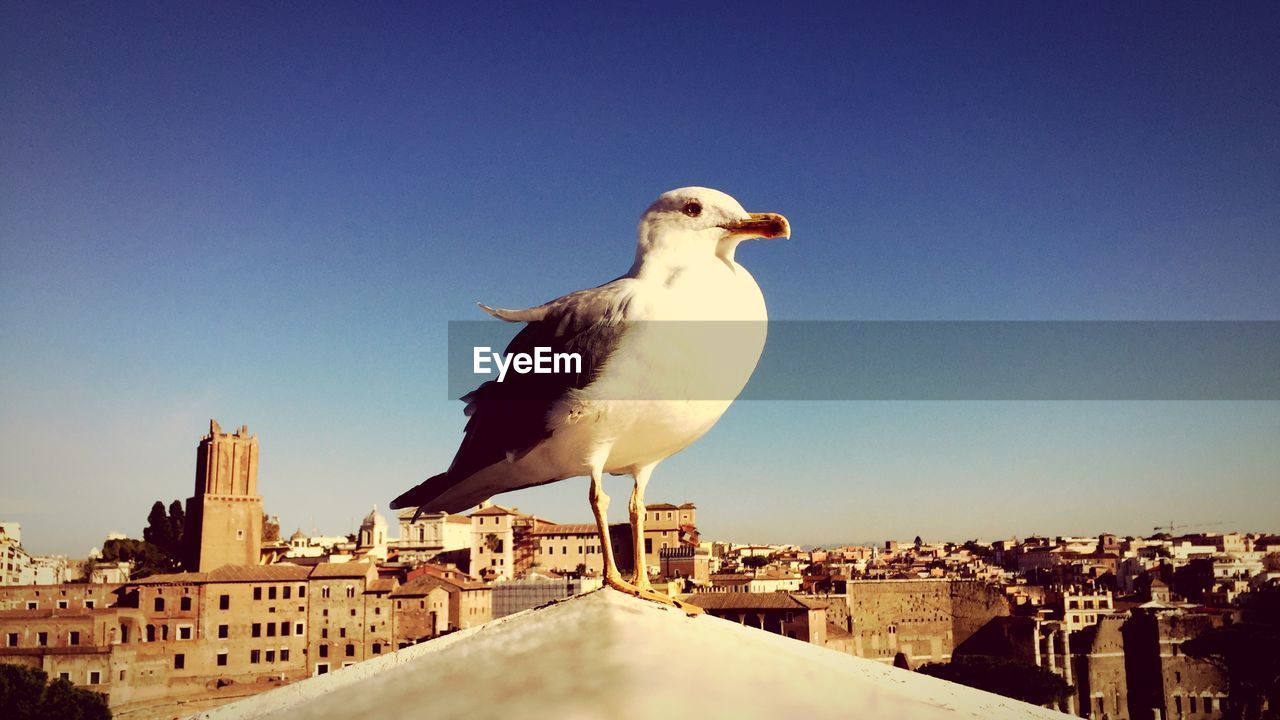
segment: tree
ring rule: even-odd
[[[752,569],[757,569],[765,567],[770,563],[770,559],[768,557],[757,555],[749,555],[741,558],[741,563],[744,567]]]
[[[110,720],[111,712],[103,695],[77,688],[69,682],[60,679],[46,685],[47,676],[44,671],[14,664],[0,664],[0,716],[8,720],[41,720],[46,717],[73,720]]]
[[[148,523],[143,532],[143,540],[167,551],[172,545],[173,538],[170,520],[166,513],[164,504],[160,501],[155,501],[147,518]]]
[[[102,550],[101,561],[106,562],[129,562],[131,566],[131,575],[135,580],[155,574],[173,572],[176,568],[173,558],[158,547],[145,541],[134,539],[113,539],[106,542]]]
[[[1270,708],[1268,717],[1280,717],[1280,588],[1275,586],[1248,593],[1244,621],[1208,630],[1182,644],[1182,651],[1188,655],[1213,664],[1225,674],[1228,682],[1229,708],[1227,717],[1236,720],[1254,720],[1262,716],[1261,709],[1265,699]]]
[[[951,663],[928,663],[919,668],[920,673],[1042,706],[1057,703],[1068,696],[1072,688],[1063,678],[1048,669],[1016,660],[993,656],[977,655],[954,656]]]
[[[265,543],[271,543],[279,541],[280,537],[280,528],[278,520],[264,513],[263,520],[262,541]]]
[[[170,529],[171,549],[176,550],[176,557],[181,558],[185,556],[186,515],[182,504],[179,500],[175,500],[170,504],[168,520]]]

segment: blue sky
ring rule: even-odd
[[[445,322],[476,317],[474,301],[520,307],[617,276],[630,265],[637,216],[660,191],[694,183],[724,189],[753,210],[785,212],[795,228],[793,241],[744,246],[738,256],[759,279],[775,319],[1280,319],[1280,47],[1280,8],[1273,4],[879,4],[616,6],[605,4],[339,4],[284,7],[7,3],[0,11],[0,445],[0,518],[20,521],[32,551],[82,553],[111,530],[139,533],[151,501],[191,493],[195,444],[211,417],[258,432],[263,446],[260,484],[268,507],[287,526],[346,533],[365,511],[447,465],[461,433],[460,405],[445,398]],[[1268,530],[1280,501],[1280,410],[1275,403],[751,403],[736,405],[711,434],[657,471],[652,499],[698,502],[703,530],[714,538],[811,543],[905,537],[993,538],[1014,533],[1143,532],[1168,519]],[[562,521],[586,521],[585,481],[571,481],[498,499]]]

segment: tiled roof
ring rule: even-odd
[[[819,609],[810,601],[804,601],[786,592],[764,593],[700,593],[687,596],[684,601],[707,610],[798,610]]]
[[[594,524],[538,524],[530,533],[534,535],[556,535],[563,534],[567,535],[582,534],[597,534],[597,526]]]
[[[646,504],[646,510],[652,511],[661,510],[674,510],[679,509],[676,505],[668,503],[659,503],[655,504]]]
[[[133,580],[128,584],[135,585],[182,584],[194,584],[206,582],[208,573],[198,573],[184,572],[178,573],[157,574]]]
[[[274,582],[305,581],[311,571],[307,568],[290,564],[279,564],[262,566],[234,565],[226,565],[207,573],[207,582]]]
[[[404,597],[421,597],[427,595],[432,590],[438,588],[445,588],[444,582],[439,578],[429,575],[425,575],[417,577],[405,584],[400,586],[393,591],[390,596],[395,598]]]
[[[316,566],[310,573],[310,577],[314,579],[333,578],[361,578],[367,576],[372,566],[366,562],[350,562],[348,563],[324,563]]]
[[[470,517],[485,516],[514,515],[519,514],[511,510],[502,506],[495,504],[472,513]]]
[[[396,586],[395,580],[390,578],[378,578],[371,582],[368,587],[368,592],[378,593],[381,592],[391,592]]]

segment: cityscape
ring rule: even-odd
[[[264,507],[271,490],[258,484],[259,441],[246,426],[228,432],[214,420],[197,445],[193,494],[184,503],[153,508],[143,540],[112,536],[90,557],[39,556],[24,549],[17,523],[0,523],[0,550],[4,572],[0,595],[0,662],[26,666],[105,696],[116,718],[178,717],[349,666],[602,587],[600,539],[591,523],[560,523],[491,502],[459,515],[402,510],[389,518],[374,507],[350,536],[285,535]],[[1084,718],[1219,718],[1243,698],[1213,653],[1181,649],[1198,638],[1274,611],[1280,578],[1280,536],[1263,532],[1213,531],[1170,525],[1145,536],[1033,537],[977,541],[888,540],[874,545],[818,548],[726,542],[700,536],[696,502],[647,504],[644,554],[656,589],[719,618],[883,664],[947,677],[945,669],[996,662],[1000,672],[1040,672],[1039,703]],[[610,532],[620,559],[633,556],[625,523]]]

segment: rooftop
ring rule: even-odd
[[[784,717],[826,718],[889,717],[934,720],[961,718],[1068,718],[1059,713],[708,616],[689,617],[678,610],[606,589],[510,616],[195,715],[211,720],[274,718],[333,718],[417,716],[427,707],[433,717],[614,718],[628,720],[652,717],[655,708],[665,708],[663,715],[681,718],[733,717],[737,720]]]

